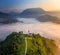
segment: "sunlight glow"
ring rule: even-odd
[[[39,7],[44,9],[47,10],[51,11],[52,10],[53,11],[58,10],[56,11],[60,11],[60,0],[47,0],[47,2],[43,2],[42,4],[37,3],[34,7]]]

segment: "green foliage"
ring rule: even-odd
[[[26,47],[25,39],[27,36],[27,45],[28,43],[27,50],[27,55],[53,55],[54,53],[54,49],[55,51],[56,45],[55,46],[54,41],[40,36],[39,34],[32,34],[32,36],[31,36],[28,34],[18,33],[14,32],[8,36],[4,41],[0,42],[0,55],[24,55],[25,53],[25,45]]]

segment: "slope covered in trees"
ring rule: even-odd
[[[31,34],[33,33],[28,34],[24,34],[21,32],[18,33],[14,32],[8,36],[7,37],[5,40],[0,42],[0,55],[54,55],[54,51],[56,48],[56,44],[55,46],[54,41],[40,36],[39,34]]]

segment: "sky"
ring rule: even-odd
[[[47,11],[53,11],[57,10],[55,11],[60,10],[60,0],[0,0],[0,11],[8,10],[6,11],[11,10],[17,10],[29,8],[33,8],[34,7],[35,8],[36,7],[45,9]]]

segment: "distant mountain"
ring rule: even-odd
[[[6,24],[9,23],[13,23],[18,21],[14,18],[16,17],[7,13],[0,12],[0,23]]]
[[[36,18],[38,21],[43,22],[51,22],[55,23],[60,24],[60,19],[54,16],[50,15],[48,15],[48,13],[42,9],[40,8],[29,8],[31,9],[27,9],[23,11],[23,12],[19,14],[20,17],[27,18]]]
[[[21,32],[18,33],[14,32],[8,36],[5,40],[0,42],[0,55],[55,55],[53,54],[57,51],[54,51],[58,48],[57,47],[54,43],[54,40],[48,39],[43,37],[38,34],[31,33],[29,34],[24,34]]]
[[[28,17],[35,18],[39,17],[39,15],[44,14],[46,14],[44,10],[40,8],[29,8],[31,9],[27,9],[20,13],[19,16],[22,17],[26,17],[24,18]]]
[[[54,16],[48,14],[47,12],[40,8],[30,8],[28,9],[27,9],[23,11],[20,13],[14,12],[6,13],[0,12],[0,23],[6,24],[11,23],[19,22],[17,18],[34,18],[39,21],[42,22],[51,22],[55,23],[60,24],[60,19]]]
[[[37,19],[38,21],[43,22],[51,22],[55,23],[60,24],[60,19],[54,16],[48,15],[49,14],[46,15],[42,15],[38,18]]]

